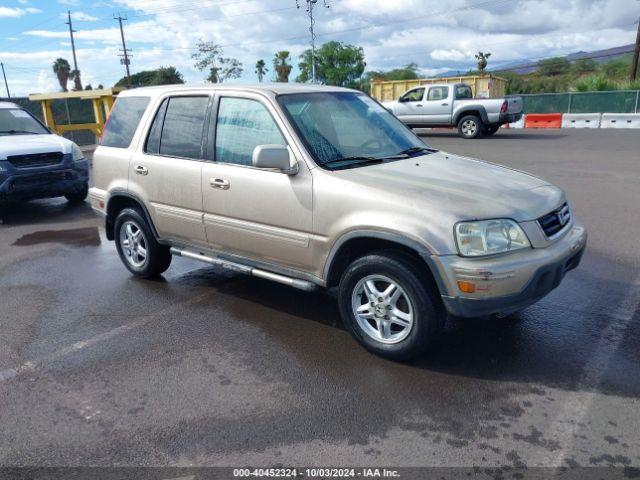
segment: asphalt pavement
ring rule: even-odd
[[[134,279],[119,262],[113,242],[106,241],[102,222],[87,205],[71,206],[62,199],[30,202],[7,211],[0,234],[0,465],[246,465],[475,466],[505,469],[522,466],[621,466],[630,474],[640,473],[640,380],[640,132],[631,130],[521,131],[507,129],[490,138],[468,141],[449,133],[433,132],[423,138],[434,147],[526,170],[566,189],[575,213],[589,228],[589,245],[581,266],[568,274],[562,285],[545,299],[516,316],[492,320],[449,320],[440,344],[422,360],[408,364],[392,363],[365,352],[343,329],[332,293],[305,293],[256,278],[237,275],[178,257],[161,280]]]

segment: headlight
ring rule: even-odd
[[[455,235],[459,253],[463,256],[481,256],[502,253],[532,246],[522,229],[516,222],[506,219],[491,220],[470,222],[461,222],[455,225]]]
[[[77,161],[82,160],[84,159],[84,155],[80,148],[79,148],[77,144],[73,143],[72,146],[72,157],[73,161]]]

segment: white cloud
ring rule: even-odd
[[[10,7],[0,6],[0,18],[4,17],[11,18],[18,18],[23,16],[27,14],[31,14],[40,13],[41,11],[40,9],[32,7],[22,8],[17,7],[13,8]]]
[[[640,10],[640,3],[627,0],[574,0],[567,2],[552,0],[521,0],[514,2],[483,0],[332,0],[330,9],[318,8],[316,15],[317,44],[336,40],[364,47],[368,70],[393,69],[415,61],[422,75],[429,76],[451,70],[464,71],[475,66],[474,52],[480,50],[492,52],[488,67],[531,59],[629,44],[635,40],[635,26],[633,22]],[[224,47],[225,56],[238,58],[243,62],[245,73],[240,81],[255,81],[253,64],[262,57],[270,68],[269,79],[274,72],[271,63],[275,50],[289,50],[296,68],[299,54],[308,47],[308,17],[303,8],[296,10],[293,0],[258,0],[241,2],[226,0],[155,0],[151,1],[129,0],[57,0],[61,4],[82,4],[85,15],[110,18],[110,10],[93,11],[93,4],[127,12],[129,19],[124,25],[127,46],[133,50],[132,72],[173,64],[189,82],[201,82],[207,74],[194,70],[191,55],[199,38],[216,42]],[[125,74],[118,55],[121,43],[117,22],[106,21],[95,24],[79,24],[75,35],[79,66],[84,81],[91,78],[92,84],[112,84]],[[24,41],[26,50],[31,44],[42,51],[16,52],[13,44],[0,54],[9,63],[30,68],[31,72],[16,74],[20,78],[36,78],[32,72],[44,69],[48,73],[52,61],[59,56],[70,59],[69,47],[58,42],[68,42],[68,32],[62,24],[55,28],[44,25],[24,34],[34,38]],[[81,12],[72,12],[73,18],[80,21]],[[295,67],[291,78],[298,75]]]
[[[99,18],[81,11],[74,11],[70,13],[73,21],[79,21],[94,22],[99,20]],[[67,13],[60,13],[60,17],[67,21]]]

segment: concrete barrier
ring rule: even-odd
[[[561,128],[562,124],[562,114],[558,113],[552,113],[548,114],[527,114],[525,120],[525,128]]]
[[[601,128],[640,128],[640,114],[631,114],[609,113],[603,113],[601,120]]]
[[[601,120],[601,113],[587,113],[583,114],[562,114],[562,128],[599,128]]]

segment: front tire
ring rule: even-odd
[[[390,251],[373,252],[356,260],[343,273],[339,286],[339,305],[343,321],[356,340],[373,353],[397,361],[403,361],[415,358],[424,353],[435,338],[443,325],[445,316],[437,291],[437,286],[414,266],[415,260],[409,258],[400,252]]]
[[[137,209],[127,208],[122,210],[116,218],[114,236],[118,253],[122,262],[129,271],[138,277],[147,278],[159,275],[169,268],[172,258],[169,247],[161,245],[157,242],[149,225],[145,218]]]
[[[80,203],[84,202],[88,194],[88,184],[84,184],[80,189],[65,194],[65,197],[69,203]]]
[[[458,129],[459,133],[463,138],[468,139],[472,139],[477,138],[481,134],[483,127],[482,120],[481,122],[480,118],[474,115],[469,115],[464,117],[459,121],[458,125]]]

